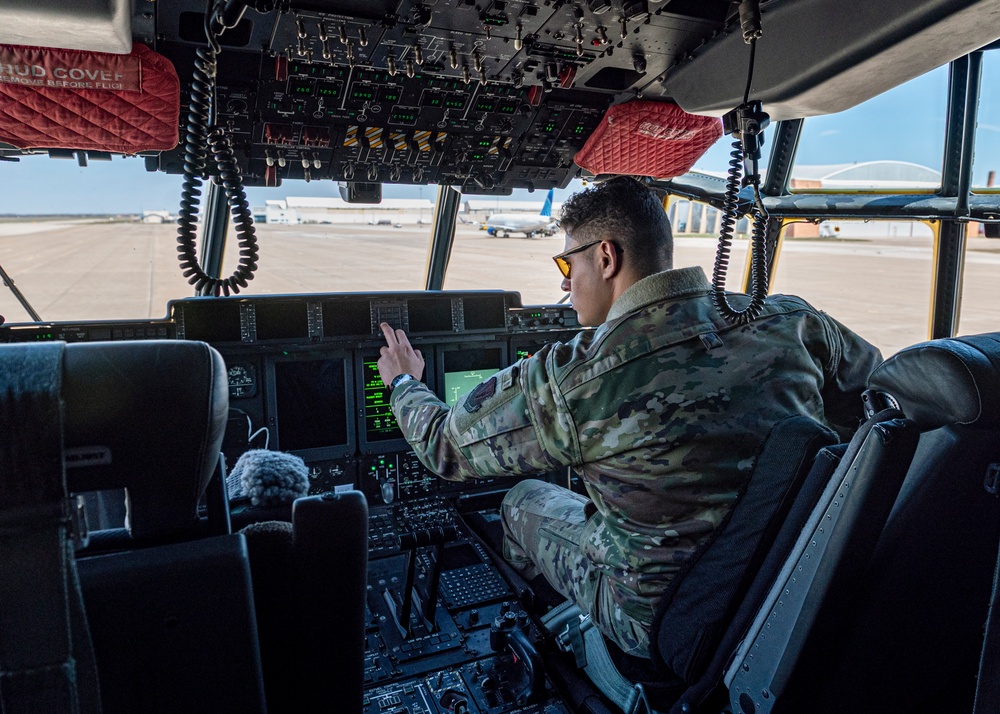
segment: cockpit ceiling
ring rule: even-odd
[[[750,97],[761,100],[773,121],[840,112],[997,40],[1000,36],[1000,3],[995,0],[888,0],[880,3],[863,0],[774,0],[762,4],[763,35],[757,43]],[[688,59],[666,72],[659,90],[690,113],[721,115],[742,102],[750,51],[736,27],[731,26],[696,49]]]
[[[585,172],[573,161],[612,104],[637,99],[674,102],[692,114],[720,115],[743,102],[750,52],[741,35],[736,6],[727,0],[251,0],[244,13],[242,0],[230,0],[224,7],[238,21],[220,37],[214,123],[228,129],[246,184],[275,186],[287,179],[454,185],[469,193],[509,193],[512,188],[560,188]],[[764,0],[750,98],[761,99],[774,120],[840,111],[1000,37],[1000,3],[996,0]],[[198,0],[136,2],[131,24],[132,41],[150,46],[174,63],[185,94],[193,76],[196,49],[205,46],[205,2]],[[183,146],[147,158],[148,168],[181,174],[184,161]]]

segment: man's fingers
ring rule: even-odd
[[[394,331],[387,322],[380,323],[380,328],[385,338],[388,345],[391,346],[397,343],[397,332],[401,334],[403,331]]]
[[[423,358],[420,350],[415,350],[415,354],[422,362],[423,360]]]
[[[408,338],[404,331],[401,329],[397,329],[395,332],[395,336],[401,346],[409,347],[410,345]]]

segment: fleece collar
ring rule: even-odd
[[[710,286],[701,267],[694,266],[660,272],[641,279],[628,288],[614,303],[608,313],[607,320],[613,320],[653,303],[707,292]]]

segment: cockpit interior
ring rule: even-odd
[[[967,220],[1000,223],[998,193],[969,194],[972,124],[969,95],[982,51],[1000,40],[998,0],[263,0],[17,0],[0,3],[0,163],[43,154],[88,163],[116,154],[143,156],[145,171],[182,175],[177,252],[192,296],[169,301],[161,318],[0,323],[4,425],[0,463],[0,561],[1,702],[3,712],[334,712],[376,714],[887,712],[973,711],[974,700],[989,701],[979,667],[998,546],[1000,342],[996,336],[954,337],[955,310],[945,295],[935,303],[930,343],[901,350],[875,372],[861,430],[847,443],[814,424],[790,423],[770,434],[733,522],[690,569],[740,556],[726,583],[680,579],[659,617],[660,659],[642,661],[590,644],[601,636],[544,584],[526,582],[504,561],[498,507],[516,477],[454,482],[440,479],[417,460],[394,417],[377,368],[384,321],[405,331],[426,359],[425,383],[449,406],[487,377],[585,329],[570,304],[525,304],[515,290],[442,290],[462,196],[541,192],[624,174],[644,177],[655,190],[743,214],[765,209],[775,218],[908,216],[955,227]],[[368,291],[262,295],[245,293],[261,259],[244,190],[296,181],[335,183],[348,203],[378,203],[385,184],[437,187],[425,290],[385,292],[374,274]],[[949,62],[953,65],[944,181],[936,193],[833,196],[789,192],[788,173],[803,118],[842,111]],[[250,449],[291,453],[306,464],[306,495],[265,507],[228,491],[227,474]],[[696,159],[724,133],[737,137],[744,180],[687,173]],[[961,273],[961,259],[945,231],[936,286]],[[239,268],[226,278],[219,258],[229,230],[240,251]],[[580,492],[579,477],[569,469],[534,476]],[[765,245],[777,224],[760,232],[762,262],[775,259]],[[768,122],[777,127],[767,147],[753,143]]]

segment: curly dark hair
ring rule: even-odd
[[[650,189],[632,177],[620,176],[598,184],[573,195],[563,205],[559,225],[581,243],[606,237],[618,243],[623,251],[625,261],[641,274],[650,274],[672,267],[673,244],[671,227],[662,203]]]

